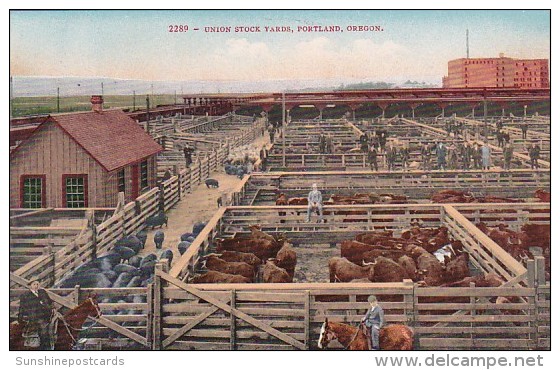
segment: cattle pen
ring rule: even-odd
[[[384,308],[388,323],[404,323],[415,330],[415,349],[430,350],[550,349],[550,282],[546,277],[545,258],[536,251],[533,258],[522,262],[516,260],[477,227],[482,222],[493,227],[505,222],[516,231],[526,223],[550,226],[550,203],[537,202],[534,193],[537,189],[550,189],[550,169],[535,170],[520,168],[508,171],[501,170],[376,172],[343,169],[329,172],[263,172],[244,176],[229,202],[218,209],[184,254],[169,266],[163,262],[156,264],[153,282],[146,287],[98,288],[50,288],[64,276],[72,272],[83,263],[112,249],[117,239],[143,229],[145,220],[160,210],[168,211],[223,164],[231,149],[251,141],[260,125],[253,125],[238,137],[225,141],[218,133],[215,142],[199,144],[209,150],[188,168],[180,168],[181,156],[164,158],[161,168],[174,168],[172,176],[128,204],[121,196],[116,208],[12,210],[10,216],[10,309],[12,319],[31,276],[39,276],[55,302],[62,307],[73,308],[92,292],[108,300],[99,304],[103,315],[81,335],[85,349],[198,350],[269,350],[316,349],[320,328],[325,319],[357,325],[368,307],[367,296],[375,293]],[[390,283],[330,283],[322,281],[269,284],[192,284],[192,276],[202,270],[201,259],[216,250],[217,239],[247,235],[251,225],[259,224],[264,232],[284,235],[301,250],[315,246],[337,253],[341,242],[363,232],[388,229],[398,234],[414,222],[421,221],[425,227],[446,227],[451,237],[462,242],[474,271],[498,275],[504,282],[500,287],[424,287],[410,280]],[[280,192],[292,197],[304,197],[314,182],[324,194],[391,193],[408,196],[412,204],[326,205],[324,211],[325,223],[304,222],[306,206],[276,206],[275,201]],[[442,189],[461,189],[477,194],[520,199],[523,203],[429,203],[430,195]],[[172,132],[167,139],[179,142],[196,142],[200,138]],[[344,123],[342,138],[355,136],[356,131]],[[221,121],[201,120],[206,125],[220,127]]]

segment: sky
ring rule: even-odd
[[[437,83],[447,71],[447,61],[466,56],[465,33],[469,28],[470,57],[497,57],[502,51],[507,56],[523,58],[550,58],[550,13],[546,11],[378,11],[374,10],[360,11],[196,11],[10,11],[10,72],[12,76],[76,76],[168,81],[178,80],[229,81],[302,80],[321,80],[338,79],[381,81],[403,81],[407,79]],[[297,26],[341,26],[342,32],[297,32]],[[376,25],[383,30],[374,32],[351,32],[347,26]],[[234,26],[259,26],[261,32],[235,33]],[[265,27],[290,27],[294,32],[280,33],[266,32]],[[205,27],[232,27],[232,32],[205,32]],[[188,25],[188,32],[169,32],[169,25]]]

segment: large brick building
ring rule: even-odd
[[[493,87],[542,88],[549,88],[549,74],[548,59],[515,59],[506,57],[502,54],[497,58],[463,58],[452,60],[448,62],[448,75],[443,78],[443,88]]]

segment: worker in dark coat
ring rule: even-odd
[[[183,150],[184,156],[185,157],[186,167],[190,167],[190,166],[192,163],[192,155],[194,151],[194,149],[187,145],[186,145]]]
[[[368,301],[370,304],[370,308],[362,320],[366,327],[370,329],[371,333],[371,350],[379,350],[379,330],[385,325],[384,313],[383,309],[378,304],[377,298],[373,295],[368,297]]]
[[[20,298],[20,303],[18,317],[18,322],[24,326],[24,333],[38,332],[40,343],[39,350],[52,350],[50,330],[50,322],[54,312],[53,303],[45,290],[40,288],[39,280],[35,279],[30,282],[29,291],[25,292]]]
[[[389,143],[389,147],[386,150],[386,158],[388,170],[390,171],[394,170],[395,163],[397,156],[397,151],[395,147],[394,147],[392,143]]]
[[[462,169],[465,170],[469,169],[470,167],[472,153],[472,149],[468,142],[464,142],[460,148],[460,153],[462,164]]]
[[[432,169],[431,168],[431,159],[432,151],[429,144],[425,143],[422,148],[421,150],[422,164],[422,168],[427,171]]]
[[[377,157],[378,154],[377,149],[375,146],[376,145],[370,145],[368,152],[368,161],[370,165],[371,170],[379,171],[378,170],[378,166]]]
[[[522,139],[527,139],[528,124],[527,123],[523,121],[519,126],[522,132]]]
[[[513,148],[511,144],[510,143],[506,143],[504,149],[503,148],[504,164],[504,169],[506,170],[510,170],[510,167],[513,154]]]
[[[400,152],[401,160],[402,170],[406,170],[408,168],[409,164],[410,155],[410,151],[409,147],[405,144],[402,144],[404,145],[400,148]]]
[[[530,159],[531,169],[539,169],[539,164],[538,162],[540,158],[540,146],[535,143],[533,143],[533,144],[529,149],[529,155]]]

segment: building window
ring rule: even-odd
[[[126,170],[122,169],[117,173],[118,191],[119,192],[125,192],[126,187],[125,182],[125,171]]]
[[[63,196],[64,207],[71,208],[83,208],[87,207],[88,203],[87,194],[87,175],[63,175],[63,189],[64,193]]]
[[[148,160],[141,162],[140,167],[140,185],[141,189],[147,188],[148,186]]]
[[[45,179],[45,175],[24,175],[21,179],[21,204],[22,208],[44,208],[46,203]]]

